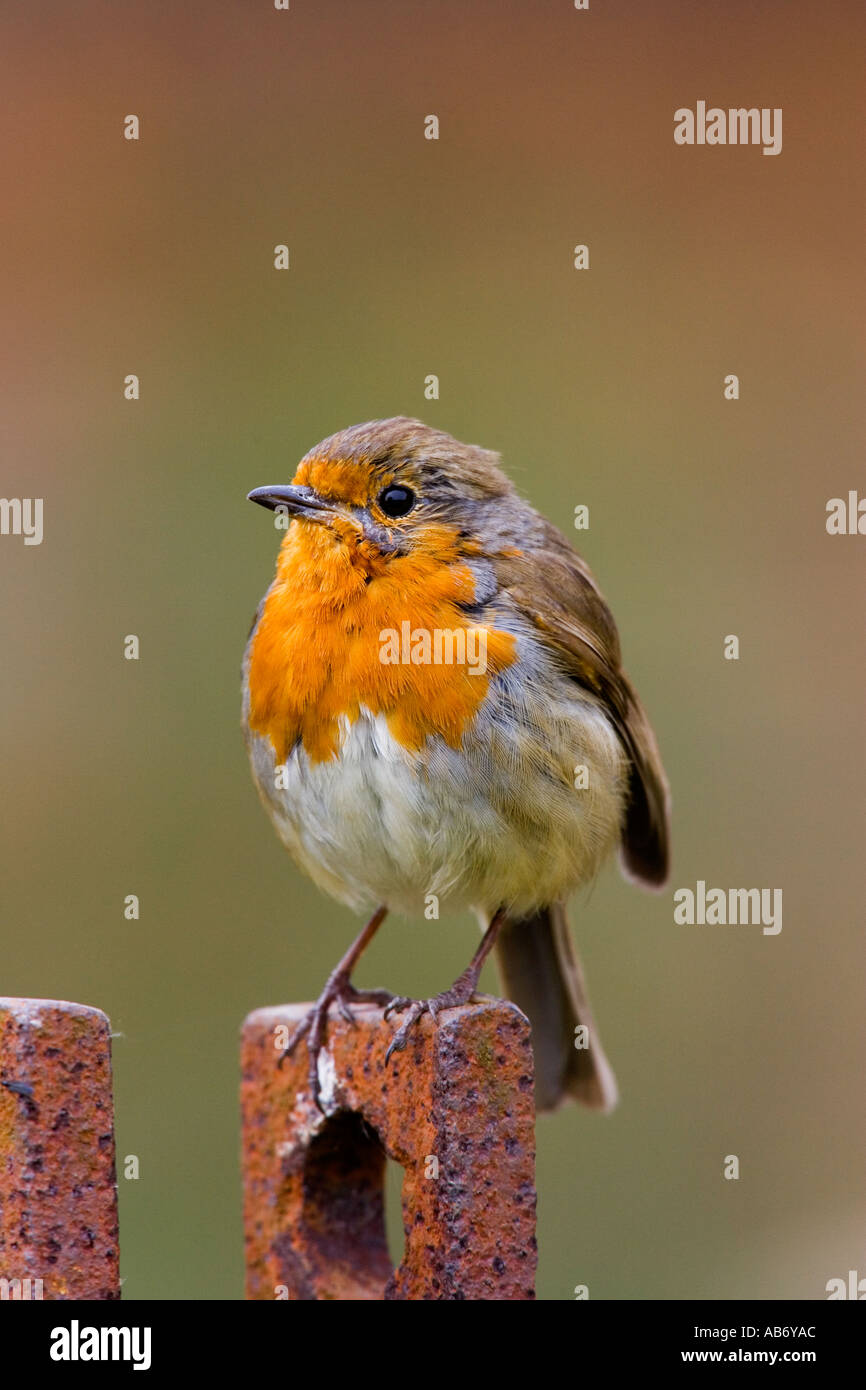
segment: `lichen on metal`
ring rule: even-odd
[[[64,1001],[0,997],[0,1298],[42,1298],[46,1300],[103,1300],[119,1298],[118,1226],[109,1021],[100,1010]]]
[[[248,1299],[524,1300],[535,1297],[534,1093],[529,1024],[514,1004],[482,997],[479,1002],[441,1012],[437,1026],[425,1016],[405,1051],[384,1060],[393,1029],[376,1006],[356,1005],[354,1027],[334,1013],[329,1017],[327,1049],[319,1058],[322,1112],[309,1093],[304,1045],[278,1067],[281,1046],[308,1006],[293,1005],[257,1010],[246,1019],[242,1035],[242,1086],[244,1209]],[[383,1190],[386,1155],[404,1168],[402,1203],[405,1251],[400,1267],[393,1270],[386,1245]]]

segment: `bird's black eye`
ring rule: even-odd
[[[411,489],[402,485],[392,484],[385,487],[379,495],[377,501],[382,511],[389,517],[396,518],[405,516],[413,507],[415,503],[415,495]]]

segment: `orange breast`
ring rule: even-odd
[[[472,622],[458,606],[474,601],[474,577],[458,556],[455,536],[446,526],[429,525],[408,555],[385,558],[347,522],[341,532],[304,520],[293,522],[282,545],[276,574],[253,639],[249,662],[250,729],[269,738],[281,763],[300,739],[312,761],[324,761],[338,754],[338,718],[357,719],[362,706],[386,718],[391,735],[408,749],[419,750],[429,734],[438,734],[455,748],[486,695],[491,677],[515,661],[515,638],[509,633]],[[485,673],[473,673],[466,663],[382,661],[382,650],[394,652],[394,640],[381,634],[398,634],[404,656],[407,621],[417,650],[424,656],[423,632],[430,634],[431,654],[435,652],[436,633],[463,633],[473,656],[484,650]],[[451,639],[444,639],[442,654],[447,653]]]

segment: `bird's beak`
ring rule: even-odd
[[[321,497],[312,487],[300,485],[275,485],[256,488],[248,494],[248,500],[274,511],[283,507],[291,515],[326,522],[332,519],[338,509],[335,503]]]

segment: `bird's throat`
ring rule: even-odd
[[[421,750],[428,737],[437,735],[456,748],[485,698],[492,678],[516,660],[515,637],[464,611],[474,601],[475,585],[471,567],[460,559],[454,535],[446,526],[431,526],[407,554],[385,558],[362,540],[310,522],[291,525],[281,549],[276,578],[268,593],[251,641],[249,664],[249,729],[271,740],[278,762],[284,762],[292,748],[301,743],[311,761],[321,762],[339,755],[341,717],[353,723],[364,709],[386,718],[392,738],[411,750]]]

